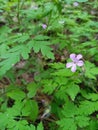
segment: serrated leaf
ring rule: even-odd
[[[22,52],[24,52],[23,47],[24,46],[19,45],[21,46],[17,46],[13,48],[8,51],[6,52],[8,53],[6,53],[0,57],[2,60],[0,63],[0,75],[2,75],[6,73],[6,71],[7,71],[13,67],[16,63],[20,61],[20,58],[21,52],[23,56],[23,53],[24,55],[24,58],[27,58],[27,53],[25,53],[25,54]]]
[[[0,119],[3,119],[1,120],[0,121],[0,127],[1,129],[5,129],[6,126],[9,121],[7,117],[7,114],[3,113],[0,112]]]
[[[45,55],[50,59],[55,59],[54,56],[54,54],[50,51]]]
[[[95,120],[91,120],[89,123],[89,127],[87,127],[87,130],[97,130],[98,128],[98,119],[97,121]]]
[[[0,56],[2,57],[7,51],[9,47],[5,44],[1,44],[0,47]]]
[[[89,125],[89,122],[90,118],[88,116],[84,115],[82,114],[84,113],[80,113],[79,109],[80,111],[80,109],[70,101],[68,101],[64,106],[63,111],[62,109],[62,113],[64,116],[63,120],[61,116],[61,120],[59,121],[57,121],[57,125],[58,123],[63,130],[68,130],[73,129],[71,130],[75,129],[77,130],[77,128],[78,126],[82,128],[83,128]],[[71,126],[70,124],[71,121]]]
[[[77,109],[78,110],[77,106],[73,105],[75,104],[69,101],[64,105],[63,111],[62,109],[62,112],[65,117],[69,117],[69,118],[73,117],[78,114],[77,111],[78,113]]]
[[[33,40],[29,42],[27,46],[31,49],[32,47],[35,53],[37,53],[41,51],[41,52],[45,58],[46,57],[52,59],[54,59],[54,55],[51,50],[52,50],[50,46],[49,46],[51,43],[47,41],[41,41]]]
[[[43,46],[41,47],[41,51],[43,55],[44,56],[45,56],[51,59],[54,59],[54,55],[51,51],[51,48],[48,46]]]
[[[98,111],[98,101],[94,102],[90,101],[82,101],[79,107],[79,110],[78,110],[81,115],[85,114],[83,115],[89,115],[96,111]]]
[[[73,74],[69,69],[63,68],[65,69],[60,69],[50,75],[56,76],[60,76],[69,77],[73,75]]]
[[[76,116],[75,121],[76,119],[76,122],[80,128],[81,128],[85,127],[89,125],[89,122],[90,118],[85,116],[81,116],[83,115],[79,116]]]
[[[57,69],[62,69],[60,68],[65,69],[65,64],[59,62],[57,63],[51,63],[49,64],[52,68]]]
[[[34,125],[30,125],[30,127],[29,125],[27,130],[36,130],[35,126]]]
[[[48,80],[43,80],[44,87],[43,92],[50,94],[52,94],[54,90],[58,87],[58,84],[54,82],[51,80],[50,80],[46,79]]]
[[[85,76],[92,79],[96,79],[96,75],[98,75],[98,69],[93,63],[86,61],[85,64],[85,68],[86,72],[85,70]]]
[[[0,74],[1,76],[5,74],[6,72],[7,71],[13,67],[16,63],[20,61],[21,55],[23,58],[24,59],[28,59],[29,58],[29,54],[31,50],[32,49],[27,47],[29,46],[25,45],[26,46],[22,45],[18,45],[18,46],[12,48],[8,50],[5,54],[0,56],[0,57],[2,61],[0,63]]]
[[[71,118],[63,118],[65,119],[61,119],[60,121],[57,121],[57,123],[61,128],[61,130],[77,130],[77,127],[73,119]]]
[[[10,130],[14,130],[12,129],[17,130],[27,130],[26,126],[27,127],[28,126],[28,122],[25,120],[20,120],[18,121],[12,120],[12,122],[9,122],[8,126],[6,127]]]
[[[0,74],[1,76],[5,74],[6,72],[7,71],[13,67],[13,65],[17,63],[18,61],[19,63],[20,58],[19,57],[19,53],[16,52],[16,54],[15,52],[13,56],[13,53],[10,53],[10,55],[8,54],[7,58],[2,61],[1,60],[0,67]],[[5,56],[6,56],[6,55],[5,54]]]
[[[14,104],[11,108],[7,108],[6,112],[4,112],[10,116],[10,117],[15,118],[13,117],[17,116],[21,115],[21,111],[23,107],[24,104],[23,103],[21,100],[16,100]]]
[[[21,54],[23,58],[24,60],[25,58],[25,60],[29,58],[30,49],[28,48],[26,47],[28,46],[23,46],[21,49]]]
[[[41,41],[44,40],[42,41],[50,39],[50,37],[43,35],[38,35],[34,37],[34,41],[35,40]]]
[[[98,100],[98,94],[94,93],[90,93],[83,91],[81,91],[82,96],[89,100],[96,101]]]
[[[17,43],[22,43],[26,42],[29,38],[29,35],[28,34],[24,34],[18,33],[17,35],[11,36],[11,39],[13,43],[19,42]]]

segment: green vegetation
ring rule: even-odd
[[[30,0],[0,0],[0,130],[98,130],[98,62],[98,0]]]

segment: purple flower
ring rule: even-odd
[[[81,54],[75,55],[77,54],[70,54],[70,59],[73,61],[66,64],[66,68],[71,68],[71,71],[74,72],[76,71],[76,67],[79,66],[80,67],[84,65],[84,64],[83,60],[79,60],[82,59],[82,55]]]
[[[73,4],[76,8],[79,4],[78,2],[74,2]]]
[[[43,24],[41,25],[43,29],[46,29],[47,27],[47,25],[45,24]]]

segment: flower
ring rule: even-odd
[[[47,27],[47,25],[45,24],[43,24],[41,25],[43,29],[46,29]]]
[[[79,4],[78,2],[74,2],[73,4],[76,8]]]
[[[77,54],[70,54],[70,59],[73,61],[66,64],[66,68],[71,68],[71,71],[74,72],[76,71],[76,67],[79,66],[80,67],[84,65],[84,64],[83,60],[79,60],[82,59],[82,55],[81,54],[75,55]]]

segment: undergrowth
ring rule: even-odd
[[[98,130],[98,62],[98,1],[96,0],[36,0],[32,2],[31,0],[0,0],[0,130],[68,130]]]

